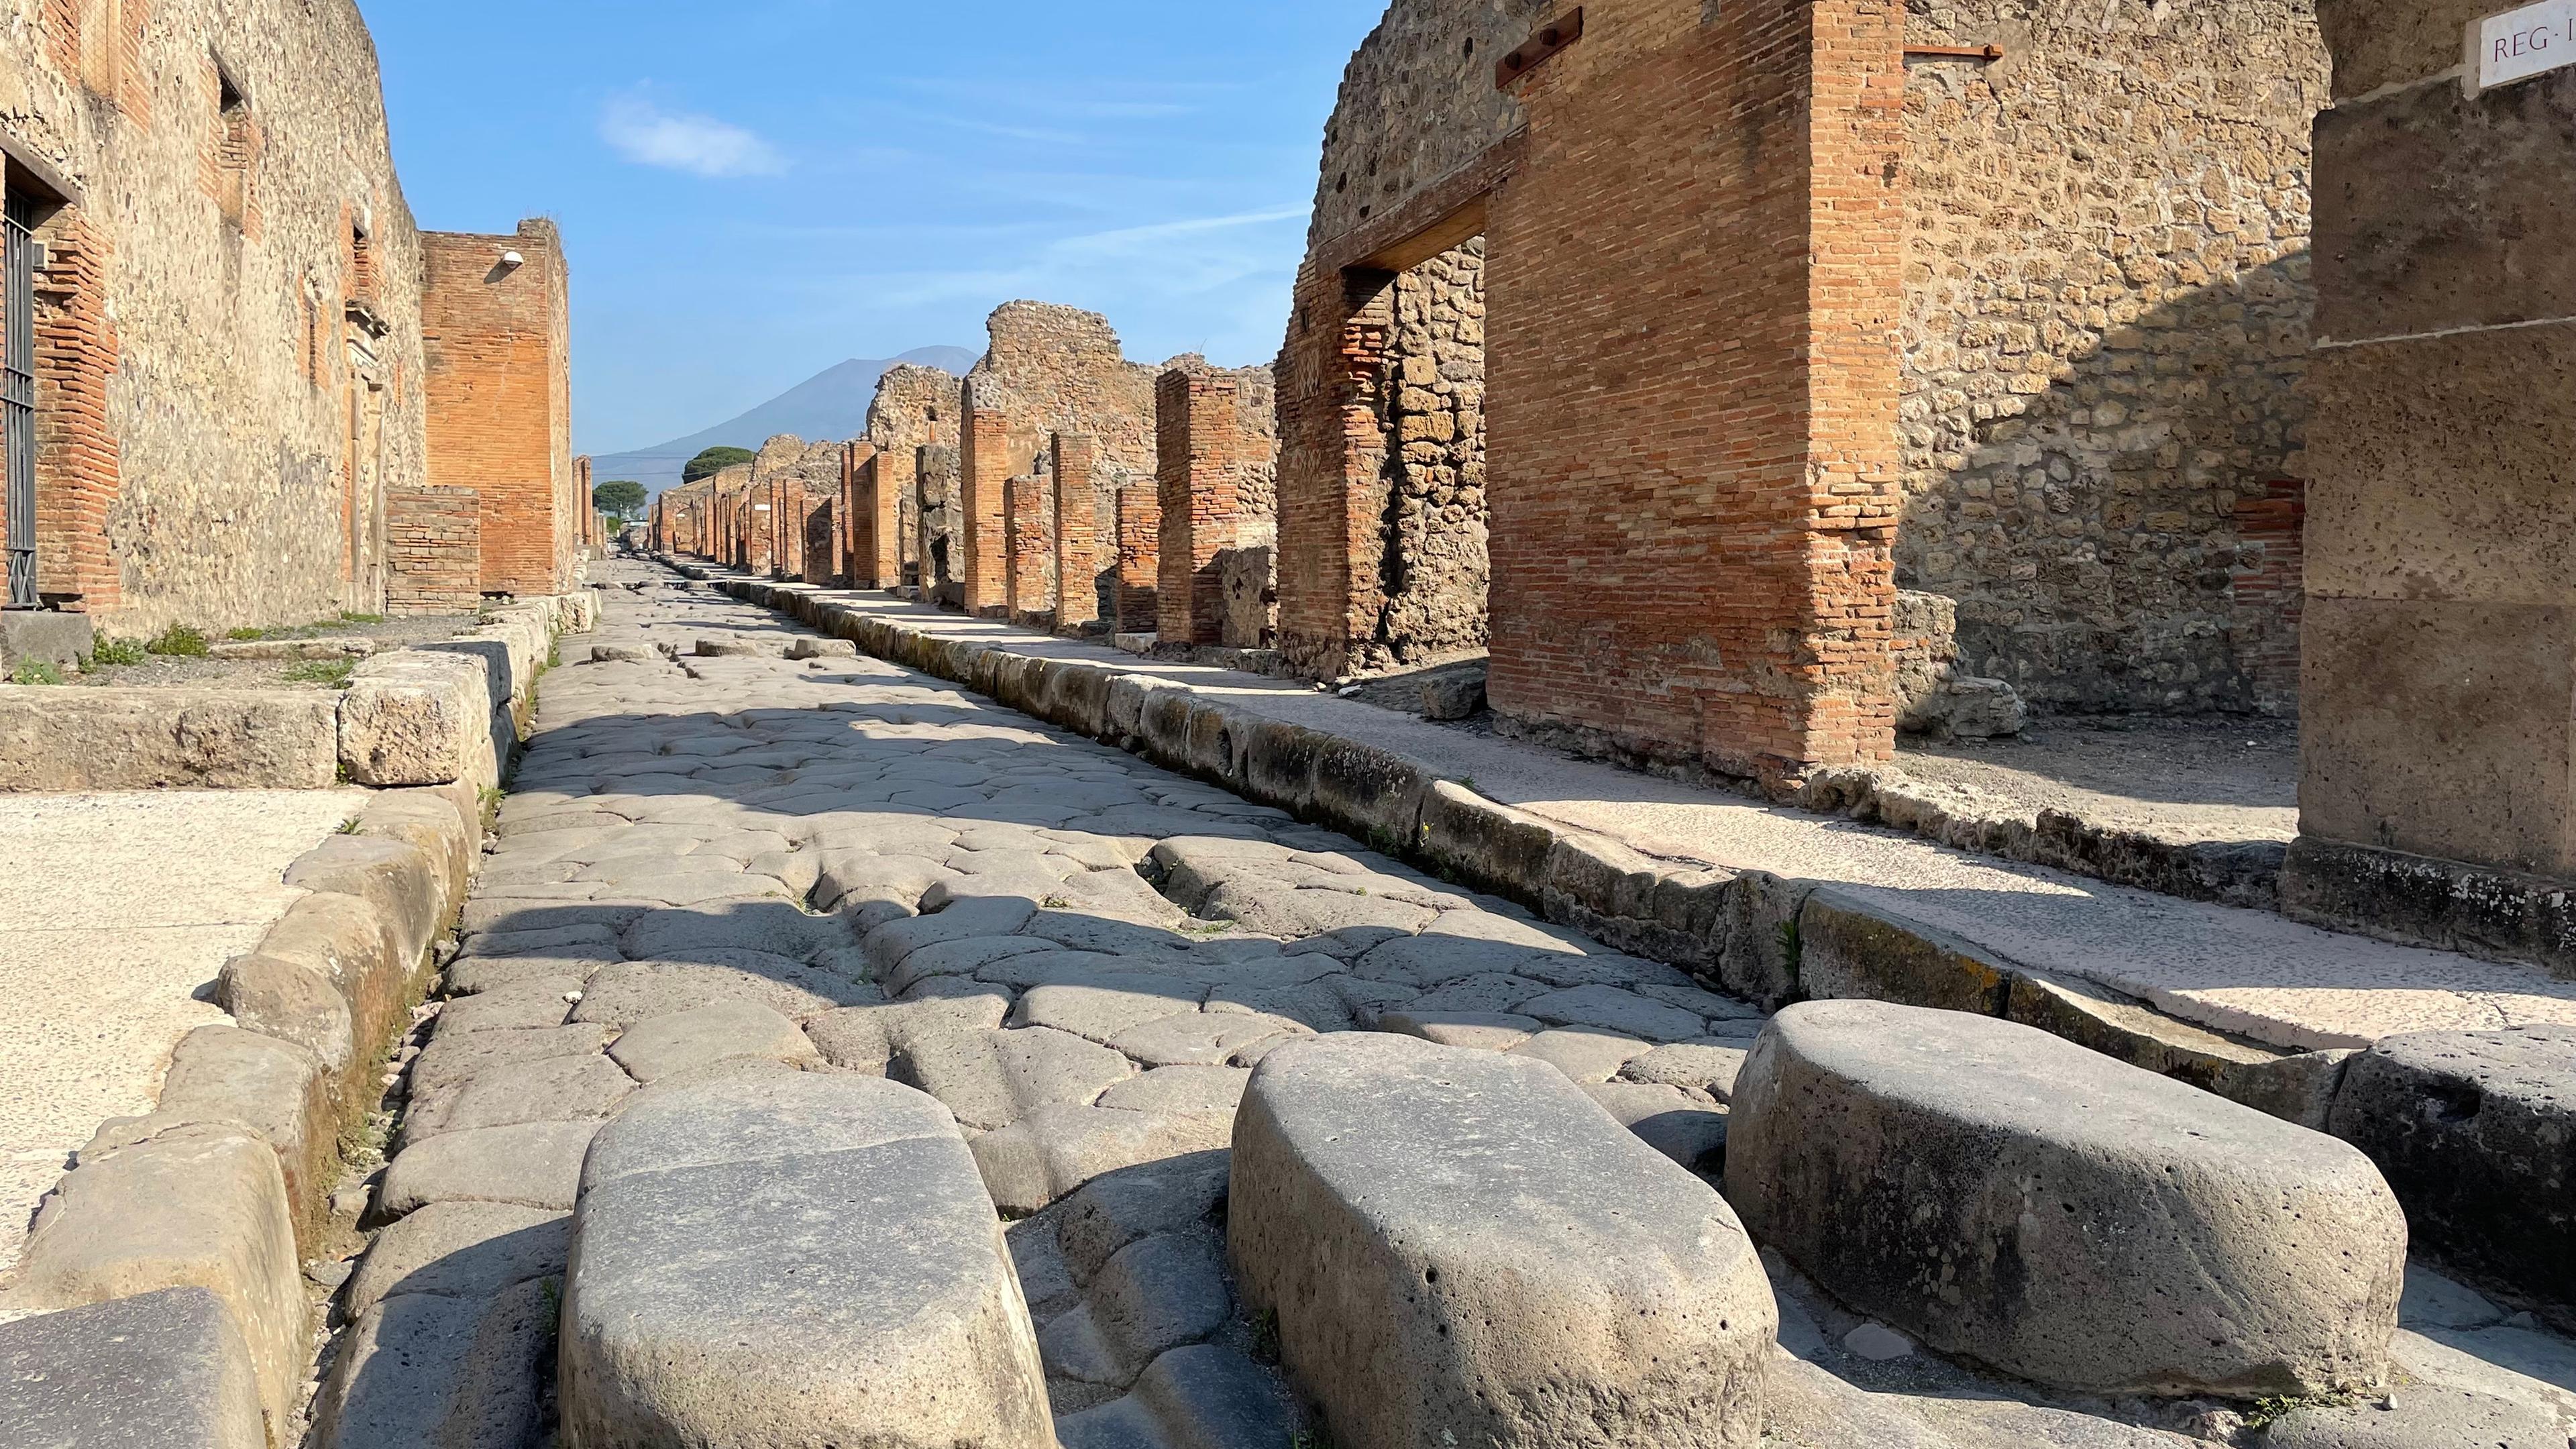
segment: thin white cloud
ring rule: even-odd
[[[710,178],[780,175],[788,169],[784,157],[766,140],[750,130],[708,116],[664,110],[638,95],[613,98],[603,109],[598,130],[603,140],[629,161]]]

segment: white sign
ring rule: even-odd
[[[2576,0],[2546,0],[2483,19],[2471,25],[2470,38],[2475,54],[2476,85],[2481,90],[2505,84],[2576,63]]]
[[[763,512],[772,511],[772,506],[767,504],[756,504],[753,511]]]

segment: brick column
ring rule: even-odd
[[[1159,483],[1150,480],[1130,482],[1117,490],[1114,501],[1117,558],[1114,600],[1116,609],[1115,628],[1120,633],[1152,633],[1158,623],[1160,523]]]
[[[1055,572],[1054,625],[1058,631],[1071,631],[1098,621],[1095,495],[1092,474],[1094,443],[1088,436],[1052,434],[1050,449],[1055,525]]]
[[[867,443],[852,444],[856,461],[852,525],[853,547],[851,569],[854,586],[889,590],[901,582],[898,494],[893,484],[893,460]]]
[[[1007,544],[1004,525],[1004,489],[1008,473],[1006,414],[997,409],[969,406],[961,432],[960,535],[964,555],[959,576],[963,586],[965,612],[978,616],[996,616],[1007,612]]]
[[[1331,678],[1347,671],[1355,646],[1372,636],[1380,604],[1380,562],[1387,446],[1377,404],[1393,315],[1394,274],[1388,272],[1309,263],[1299,274],[1290,334],[1281,356],[1278,380],[1279,644],[1292,666],[1316,678]]]
[[[1216,553],[1233,545],[1238,511],[1238,460],[1243,447],[1237,384],[1230,380],[1174,369],[1157,381],[1158,486],[1161,521],[1158,635],[1165,644],[1214,645],[1220,640],[1224,588],[1215,566]]]
[[[2301,831],[2281,878],[2284,911],[2306,920],[2362,927],[2424,944],[2543,960],[2561,977],[2576,972],[2566,892],[2576,870],[2576,594],[2568,498],[2576,470],[2576,259],[2565,238],[2576,217],[2576,67],[2545,72],[2469,94],[2458,75],[2463,24],[2482,9],[2411,0],[2327,0],[2319,14],[2334,55],[2334,105],[2315,119],[2315,315],[2310,363],[2301,699]]]
[[[1051,595],[1046,577],[1052,553],[1047,516],[1050,484],[1036,475],[1017,475],[1005,481],[1005,518],[1008,561],[1005,573],[1006,608],[1012,621],[1036,628],[1050,623]]]

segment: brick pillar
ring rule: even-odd
[[[1009,553],[1005,579],[1008,616],[1015,622],[1034,627],[1050,625],[1052,600],[1047,578],[1052,550],[1047,514],[1050,484],[1036,475],[1017,475],[1005,481],[1006,545]]]
[[[1050,455],[1054,505],[1055,572],[1054,625],[1058,631],[1071,631],[1098,621],[1095,493],[1092,478],[1094,442],[1086,436],[1057,433],[1051,437]]]
[[[2425,944],[2544,960],[2562,977],[2576,971],[2564,891],[2576,871],[2576,580],[2568,567],[2568,494],[2576,473],[2576,254],[2564,241],[2576,216],[2575,67],[2506,80],[2471,95],[2456,75],[2465,8],[2417,0],[2327,0],[2319,14],[2334,54],[2334,105],[2315,119],[2315,320],[2306,389],[2316,408],[2308,429],[2301,709],[2301,831],[2281,878],[2284,910],[2303,919],[2366,926]]]
[[[1238,512],[1238,470],[1243,444],[1237,385],[1234,381],[1175,369],[1157,379],[1156,398],[1160,519],[1158,636],[1166,644],[1216,645],[1220,639],[1224,591],[1214,563],[1217,552],[1234,544]]]
[[[1007,547],[1004,525],[1004,488],[1008,476],[1007,417],[998,409],[969,406],[961,433],[959,532],[964,554],[960,575],[967,614],[988,617],[1007,613]]]
[[[1114,500],[1117,558],[1117,575],[1114,593],[1116,631],[1122,633],[1152,633],[1158,624],[1160,524],[1159,485],[1155,480],[1130,482],[1118,489]]]
[[[36,545],[38,589],[44,596],[85,612],[106,613],[120,607],[122,575],[108,549],[107,518],[122,494],[120,441],[108,422],[108,386],[119,370],[119,338],[105,305],[112,250],[107,239],[78,208],[65,207],[38,230],[47,255],[34,284],[41,300],[35,320]]]
[[[1308,264],[1299,274],[1291,330],[1278,365],[1279,644],[1292,666],[1316,678],[1331,678],[1348,671],[1355,648],[1373,635],[1379,607],[1386,442],[1377,403],[1393,319],[1394,275],[1390,272]]]

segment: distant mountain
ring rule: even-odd
[[[733,419],[697,433],[643,450],[593,458],[595,480],[632,479],[654,494],[679,484],[685,463],[708,447],[731,446],[757,449],[771,437],[791,433],[809,441],[850,439],[864,434],[867,410],[881,374],[901,362],[937,367],[961,376],[974,366],[980,354],[962,348],[938,346],[917,349],[890,360],[849,360],[837,365]]]

